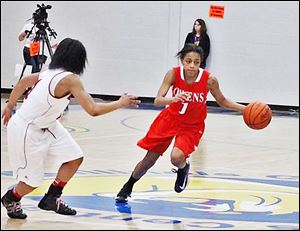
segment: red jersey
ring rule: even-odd
[[[175,74],[175,79],[172,88],[172,94],[173,98],[176,94],[183,92],[187,92],[191,93],[189,98],[186,99],[185,102],[181,102],[171,103],[165,110],[169,111],[175,119],[180,120],[182,123],[190,125],[203,125],[207,115],[207,107],[206,105],[207,95],[209,91],[207,87],[207,83],[208,79],[210,73],[202,68],[199,68],[199,73],[195,81],[191,84],[189,84],[185,81],[184,76],[183,66],[173,67]]]
[[[196,146],[198,146],[200,140],[203,134],[205,127],[204,121],[207,115],[206,101],[208,92],[207,83],[208,77],[210,73],[199,67],[199,73],[195,81],[191,84],[187,84],[185,80],[184,81],[183,67],[174,67],[175,79],[172,88],[172,95],[174,96],[181,92],[190,92],[190,97],[184,102],[178,102],[169,104],[169,106],[162,110],[151,125],[145,137],[138,141],[138,146],[156,153],[162,155],[170,145],[174,137],[175,137],[174,147],[179,148],[184,154],[187,157],[194,151]]]

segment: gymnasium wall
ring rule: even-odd
[[[219,80],[221,89],[225,96],[235,101],[247,103],[256,100],[261,100],[269,104],[299,106],[299,2],[278,1],[252,2],[210,1],[193,1],[189,2],[171,1],[152,2],[146,1],[141,2],[135,1],[95,1],[46,1],[42,2],[34,1],[1,1],[1,89],[10,88],[17,81],[18,77],[14,75],[15,65],[23,63],[22,51],[23,43],[18,41],[17,37],[27,19],[31,18],[32,14],[37,8],[37,4],[50,4],[53,9],[47,10],[49,24],[58,34],[58,40],[68,37],[79,39],[86,47],[88,55],[88,62],[86,70],[82,77],[86,89],[90,94],[113,95],[119,95],[126,92],[144,97],[155,97],[158,89],[166,72],[173,66],[177,65],[178,61],[175,57],[178,50],[182,48],[187,33],[191,31],[195,18],[202,18],[206,21],[209,35],[211,40],[211,51],[207,64],[207,69],[214,73]],[[224,19],[209,17],[209,9],[211,5],[224,6]],[[208,101],[213,99],[210,95]]]

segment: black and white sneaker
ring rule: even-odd
[[[7,215],[11,218],[19,219],[23,219],[27,218],[27,215],[24,213],[23,212],[20,201],[16,202],[9,199],[9,194],[8,196],[9,190],[1,199],[1,201],[3,205],[7,210]]]
[[[188,182],[188,177],[190,166],[190,164],[187,160],[186,165],[184,168],[176,170],[172,169],[174,170],[172,171],[177,173],[177,178],[175,183],[174,190],[178,193],[182,192],[186,187]]]
[[[77,211],[73,209],[68,206],[60,197],[60,194],[59,196],[55,196],[46,194],[45,195],[39,203],[38,206],[40,209],[47,210],[51,210],[59,214],[66,215],[76,215]]]
[[[128,197],[130,197],[131,196],[132,188],[127,186],[127,184],[125,184],[122,188],[117,195],[115,199],[116,202],[121,203],[127,203],[128,201]]]

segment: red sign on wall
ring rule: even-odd
[[[210,17],[214,17],[223,19],[224,17],[224,6],[220,6],[212,5],[210,7],[209,15]]]

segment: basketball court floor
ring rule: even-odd
[[[144,156],[146,151],[136,146],[137,141],[144,135],[159,111],[144,105],[137,109],[129,108],[121,109],[99,117],[91,117],[76,104],[72,104],[61,121],[82,148],[86,156],[79,170],[65,188],[63,198],[70,206],[77,209],[77,216],[63,216],[50,211],[42,211],[36,206],[54,179],[57,168],[46,161],[45,180],[40,187],[22,199],[22,206],[28,216],[26,220],[14,220],[7,217],[5,208],[1,205],[1,230],[11,229],[16,230],[35,229],[106,230],[128,230],[137,229],[160,230],[248,230],[299,230],[299,116],[295,113],[274,113],[272,120],[268,127],[262,130],[253,130],[245,126],[241,114],[210,108],[206,121],[206,130],[197,149],[190,157],[191,167],[189,183],[185,191],[178,194],[173,189],[176,176],[171,170],[173,166],[170,162],[170,147],[166,152],[141,180],[137,182],[128,204],[116,204],[114,198],[122,186],[128,179],[134,167]],[[6,128],[1,125],[1,197],[15,182],[8,161]],[[1,115],[5,102],[2,98],[1,103]]]

